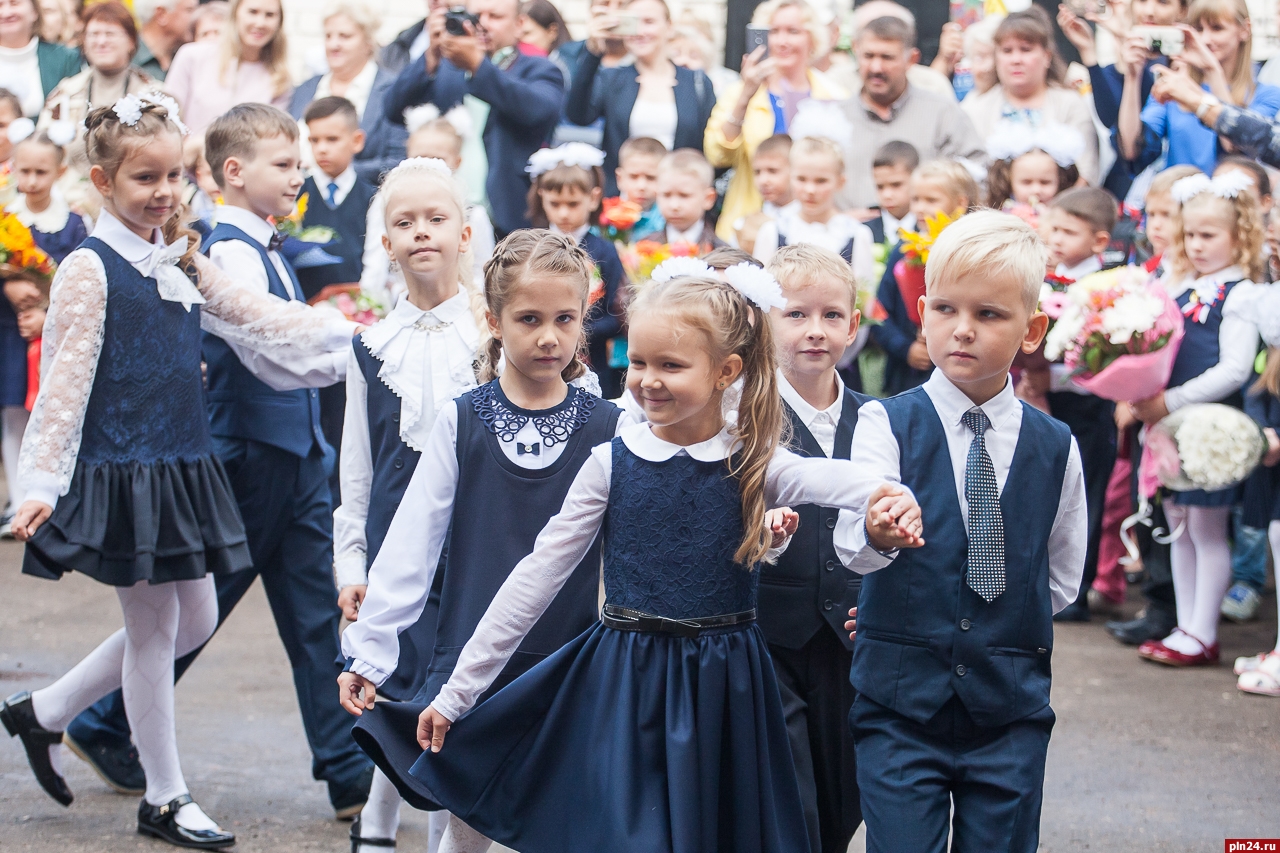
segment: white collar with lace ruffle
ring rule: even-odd
[[[403,295],[387,317],[361,334],[361,341],[371,354],[382,363],[377,377],[401,400],[399,432],[401,439],[414,450],[424,450],[437,413],[445,404],[476,384],[472,365],[479,342],[479,333],[471,313],[469,293],[461,288],[458,293],[428,311],[414,305]]]
[[[44,211],[34,212],[27,207],[25,196],[20,195],[7,207],[8,211],[14,215],[26,226],[47,234],[59,233],[67,226],[71,210],[56,188],[51,194],[49,206]]]

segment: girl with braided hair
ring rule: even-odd
[[[0,708],[0,722],[21,740],[38,781],[63,806],[74,799],[59,769],[62,730],[77,714],[120,686],[147,784],[138,813],[138,831],[189,848],[222,849],[235,841],[192,801],[179,763],[174,720],[173,660],[201,646],[216,628],[217,610],[212,574],[246,569],[250,564],[244,529],[226,473],[213,452],[201,378],[200,330],[209,331],[286,364],[347,347],[355,327],[335,315],[248,292],[201,256],[182,201],[182,126],[171,98],[148,92],[93,111],[86,120],[90,179],[105,201],[93,234],[64,260],[53,283],[44,334],[41,386],[24,439],[18,472],[27,494],[13,521],[14,535],[27,543],[23,573],[55,580],[73,570],[117,588],[125,625],[52,686],[10,697]]]
[[[573,382],[594,379],[582,359],[592,262],[572,237],[544,231],[516,231],[499,243],[485,267],[484,298],[488,340],[479,344],[478,379],[482,384],[441,408],[372,566],[357,621],[344,632],[341,644],[349,665],[339,679],[341,703],[360,719],[354,735],[409,805],[436,811],[441,806],[407,770],[421,753],[415,739],[418,715],[450,676],[462,648],[517,561],[533,550],[536,536],[562,501],[593,447],[610,440],[626,420],[617,407]],[[547,601],[552,615],[520,644],[496,681],[499,686],[516,678],[588,628],[597,618],[599,545],[587,548],[558,595]],[[398,698],[402,631],[418,629],[432,610],[436,611],[434,644],[422,657],[425,679],[412,701],[373,703],[378,690]],[[385,825],[381,836],[353,831],[353,851],[388,846],[395,826]],[[446,835],[465,836],[470,846],[483,850],[489,842],[451,818]]]

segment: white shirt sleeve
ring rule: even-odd
[[[476,283],[478,288],[483,285],[483,266],[491,257],[495,248],[495,236],[491,222],[485,209],[481,206],[472,206],[468,212],[468,223],[472,227],[471,242],[471,250],[476,270]]]
[[[494,598],[462,652],[452,675],[431,704],[448,719],[456,720],[473,706],[476,700],[492,683],[521,642],[550,604],[591,547],[602,526],[610,492],[611,444],[606,443],[595,447],[570,487],[559,513],[550,519],[536,539],[534,551],[517,564]]]
[[[385,205],[380,197],[375,197],[374,203],[370,205],[366,218],[366,235],[362,255],[362,272],[360,280],[360,289],[376,298],[390,309],[393,304],[388,287],[390,261],[386,250],[382,244],[382,238],[385,234]]]
[[[758,230],[753,248],[753,255],[763,264],[767,264],[777,250],[779,239],[777,223],[773,219],[761,224]]]
[[[851,447],[850,462],[876,481],[897,484],[901,482],[900,456],[901,452],[883,405],[877,401],[870,401],[860,408]],[[890,564],[896,556],[896,552],[881,554],[868,544],[865,535],[866,500],[871,494],[867,492],[863,504],[853,510],[840,512],[833,534],[833,540],[838,556],[848,569],[864,574],[879,570]]]
[[[339,474],[342,502],[334,511],[334,564],[335,582],[338,589],[368,583],[366,530],[373,470],[367,407],[367,387],[364,376],[358,365],[354,351],[349,351],[346,385],[346,400],[339,466]]]
[[[60,496],[68,491],[81,441],[84,420],[103,343],[107,300],[106,274],[99,256],[91,250],[79,249],[71,253],[58,268],[52,287],[42,339],[41,384],[20,448],[18,478],[26,490],[26,498],[55,506]]]
[[[1082,580],[1088,539],[1088,517],[1082,463],[1078,447],[1073,436],[1070,449],[1057,511],[1048,544],[1050,578],[1049,579],[1053,611],[1057,613],[1076,600]]]
[[[1165,404],[1170,413],[1190,404],[1214,402],[1224,399],[1239,390],[1252,374],[1259,338],[1256,324],[1249,311],[1254,302],[1251,296],[1255,285],[1243,281],[1233,288],[1224,301],[1222,321],[1219,330],[1219,360],[1214,366],[1182,385],[1165,391]]]
[[[398,635],[419,619],[432,586],[452,516],[459,472],[456,454],[458,412],[455,402],[441,410],[379,552],[368,572],[368,588],[356,622],[348,626],[340,638],[343,655],[354,660],[351,670],[379,686],[394,673],[398,662]]]
[[[871,281],[874,277],[874,239],[870,228],[864,224],[854,221],[854,228],[851,264],[855,278],[860,282]]]

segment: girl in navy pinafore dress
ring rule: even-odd
[[[544,231],[518,231],[500,243],[486,268],[486,297],[493,339],[483,350],[481,378],[489,381],[446,405],[440,412],[371,570],[358,620],[343,633],[342,648],[350,663],[340,679],[342,705],[361,717],[354,736],[411,806],[433,810],[441,807],[407,771],[419,755],[415,735],[417,716],[450,676],[460,652],[514,565],[533,548],[534,538],[559,505],[594,446],[610,440],[617,431],[621,410],[591,392],[565,382],[565,377],[591,376],[575,355],[579,351],[590,278],[588,257],[570,239]],[[500,675],[504,683],[526,671],[592,625],[597,613],[599,546],[590,547],[550,608],[555,615],[522,643]],[[411,673],[418,694],[406,698],[394,684],[405,675],[400,657],[404,634],[419,629],[435,609],[434,641]],[[361,840],[391,839],[362,827],[353,832],[353,848],[359,853]],[[413,701],[372,703],[373,693],[392,683],[392,697]],[[506,359],[501,379],[491,378],[500,358]]]
[[[556,515],[495,597],[448,681],[419,719],[418,740],[435,751],[421,753],[410,772],[433,797],[475,830],[524,853],[805,853],[809,842],[779,694],[764,635],[755,624],[758,573],[752,569],[796,515],[764,507],[793,502],[852,509],[872,495],[874,485],[844,460],[804,459],[781,448],[782,412],[767,307],[781,303],[781,289],[760,269],[743,276],[756,304],[709,274],[646,284],[631,307],[629,389],[644,408],[650,423],[630,426],[611,442],[595,448]],[[546,605],[602,533],[606,601],[600,623],[476,707],[517,643],[547,620]],[[890,489],[874,512],[892,511],[906,529],[896,543],[918,545],[919,512],[909,495]],[[723,393],[741,374],[744,382],[737,427],[730,433],[721,412]],[[440,853],[481,849],[454,842],[452,822]]]
[[[1191,404],[1217,402],[1241,406],[1241,389],[1251,376],[1258,349],[1258,333],[1252,313],[1257,294],[1249,277],[1260,278],[1262,231],[1257,202],[1248,187],[1249,179],[1234,171],[1212,180],[1200,174],[1175,183],[1171,192],[1180,205],[1179,223],[1169,250],[1173,262],[1165,283],[1183,311],[1185,331],[1166,390],[1154,398],[1132,404],[1134,413],[1146,423],[1155,423],[1171,412]],[[1169,637],[1141,644],[1139,654],[1148,660],[1178,666],[1215,664],[1219,656],[1217,634],[1221,601],[1231,582],[1231,558],[1227,535],[1230,510],[1239,493],[1235,487],[1221,490],[1166,493],[1163,505],[1171,528],[1184,530],[1172,544],[1171,559],[1179,625]]]
[[[181,129],[172,100],[152,94],[147,101],[133,96],[89,114],[86,145],[104,207],[92,237],[65,259],[53,284],[43,354],[43,381],[25,438],[19,469],[27,497],[14,518],[14,535],[27,542],[23,573],[55,580],[73,569],[116,588],[126,624],[63,677],[43,690],[11,696],[0,708],[0,722],[20,738],[39,783],[65,806],[74,798],[56,767],[62,727],[106,693],[121,687],[148,786],[138,812],[138,831],[186,846],[216,850],[235,842],[191,801],[178,759],[173,714],[173,661],[207,641],[217,622],[213,573],[238,571],[251,565],[245,533],[226,474],[212,450],[201,376],[201,327],[281,360],[319,355],[347,346],[354,326],[327,313],[250,295],[195,253],[180,205]]]
[[[370,581],[367,566],[375,561],[435,423],[437,411],[476,383],[473,367],[480,335],[471,305],[472,262],[464,228],[468,224],[464,191],[443,161],[420,158],[406,161],[385,175],[375,205],[385,212],[390,261],[401,269],[407,290],[387,317],[354,340],[347,370],[346,409],[340,465],[342,503],[334,512],[334,571],[344,615],[355,623]],[[376,688],[384,696],[401,702],[413,699],[424,682],[435,644],[440,585],[436,583],[416,622],[399,634],[396,670]],[[360,839],[394,841],[399,823],[400,794],[385,774],[377,770],[366,803],[350,832],[357,853]],[[429,240],[438,244],[439,253],[414,253]],[[444,832],[443,820],[431,822],[436,835]],[[436,219],[431,229],[421,224]]]

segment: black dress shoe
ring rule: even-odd
[[[63,777],[55,771],[49,757],[49,746],[62,743],[62,732],[51,732],[39,725],[33,709],[30,691],[23,691],[8,698],[0,708],[0,720],[10,735],[19,737],[25,749],[29,763],[40,785],[51,797],[64,806],[69,806],[73,801],[74,797]]]
[[[1113,621],[1106,623],[1105,628],[1114,637],[1123,644],[1137,646],[1149,640],[1158,640],[1169,636],[1176,624],[1176,618],[1171,615],[1148,607],[1136,619],[1129,621]]]
[[[1090,612],[1087,603],[1078,600],[1068,605],[1060,611],[1054,614],[1052,618],[1055,622],[1090,622]]]
[[[329,782],[329,795],[337,820],[351,820],[359,814],[367,802],[374,774],[374,768],[372,764],[360,772],[351,783],[341,786]]]
[[[350,832],[351,848],[351,853],[365,853],[361,849],[362,847],[375,848],[396,848],[396,840],[388,838],[360,838],[361,824],[360,818],[356,817]]]
[[[145,791],[146,781],[136,748],[131,744],[121,747],[88,741],[82,742],[75,739],[69,731],[63,733],[63,743],[74,754],[89,765],[109,787],[119,794],[141,796]]]
[[[235,835],[220,829],[206,830],[193,830],[180,826],[176,821],[178,811],[184,806],[194,802],[190,794],[182,794],[164,806],[153,806],[142,799],[138,812],[138,833],[155,837],[177,846],[196,849],[219,850],[235,844]]]

